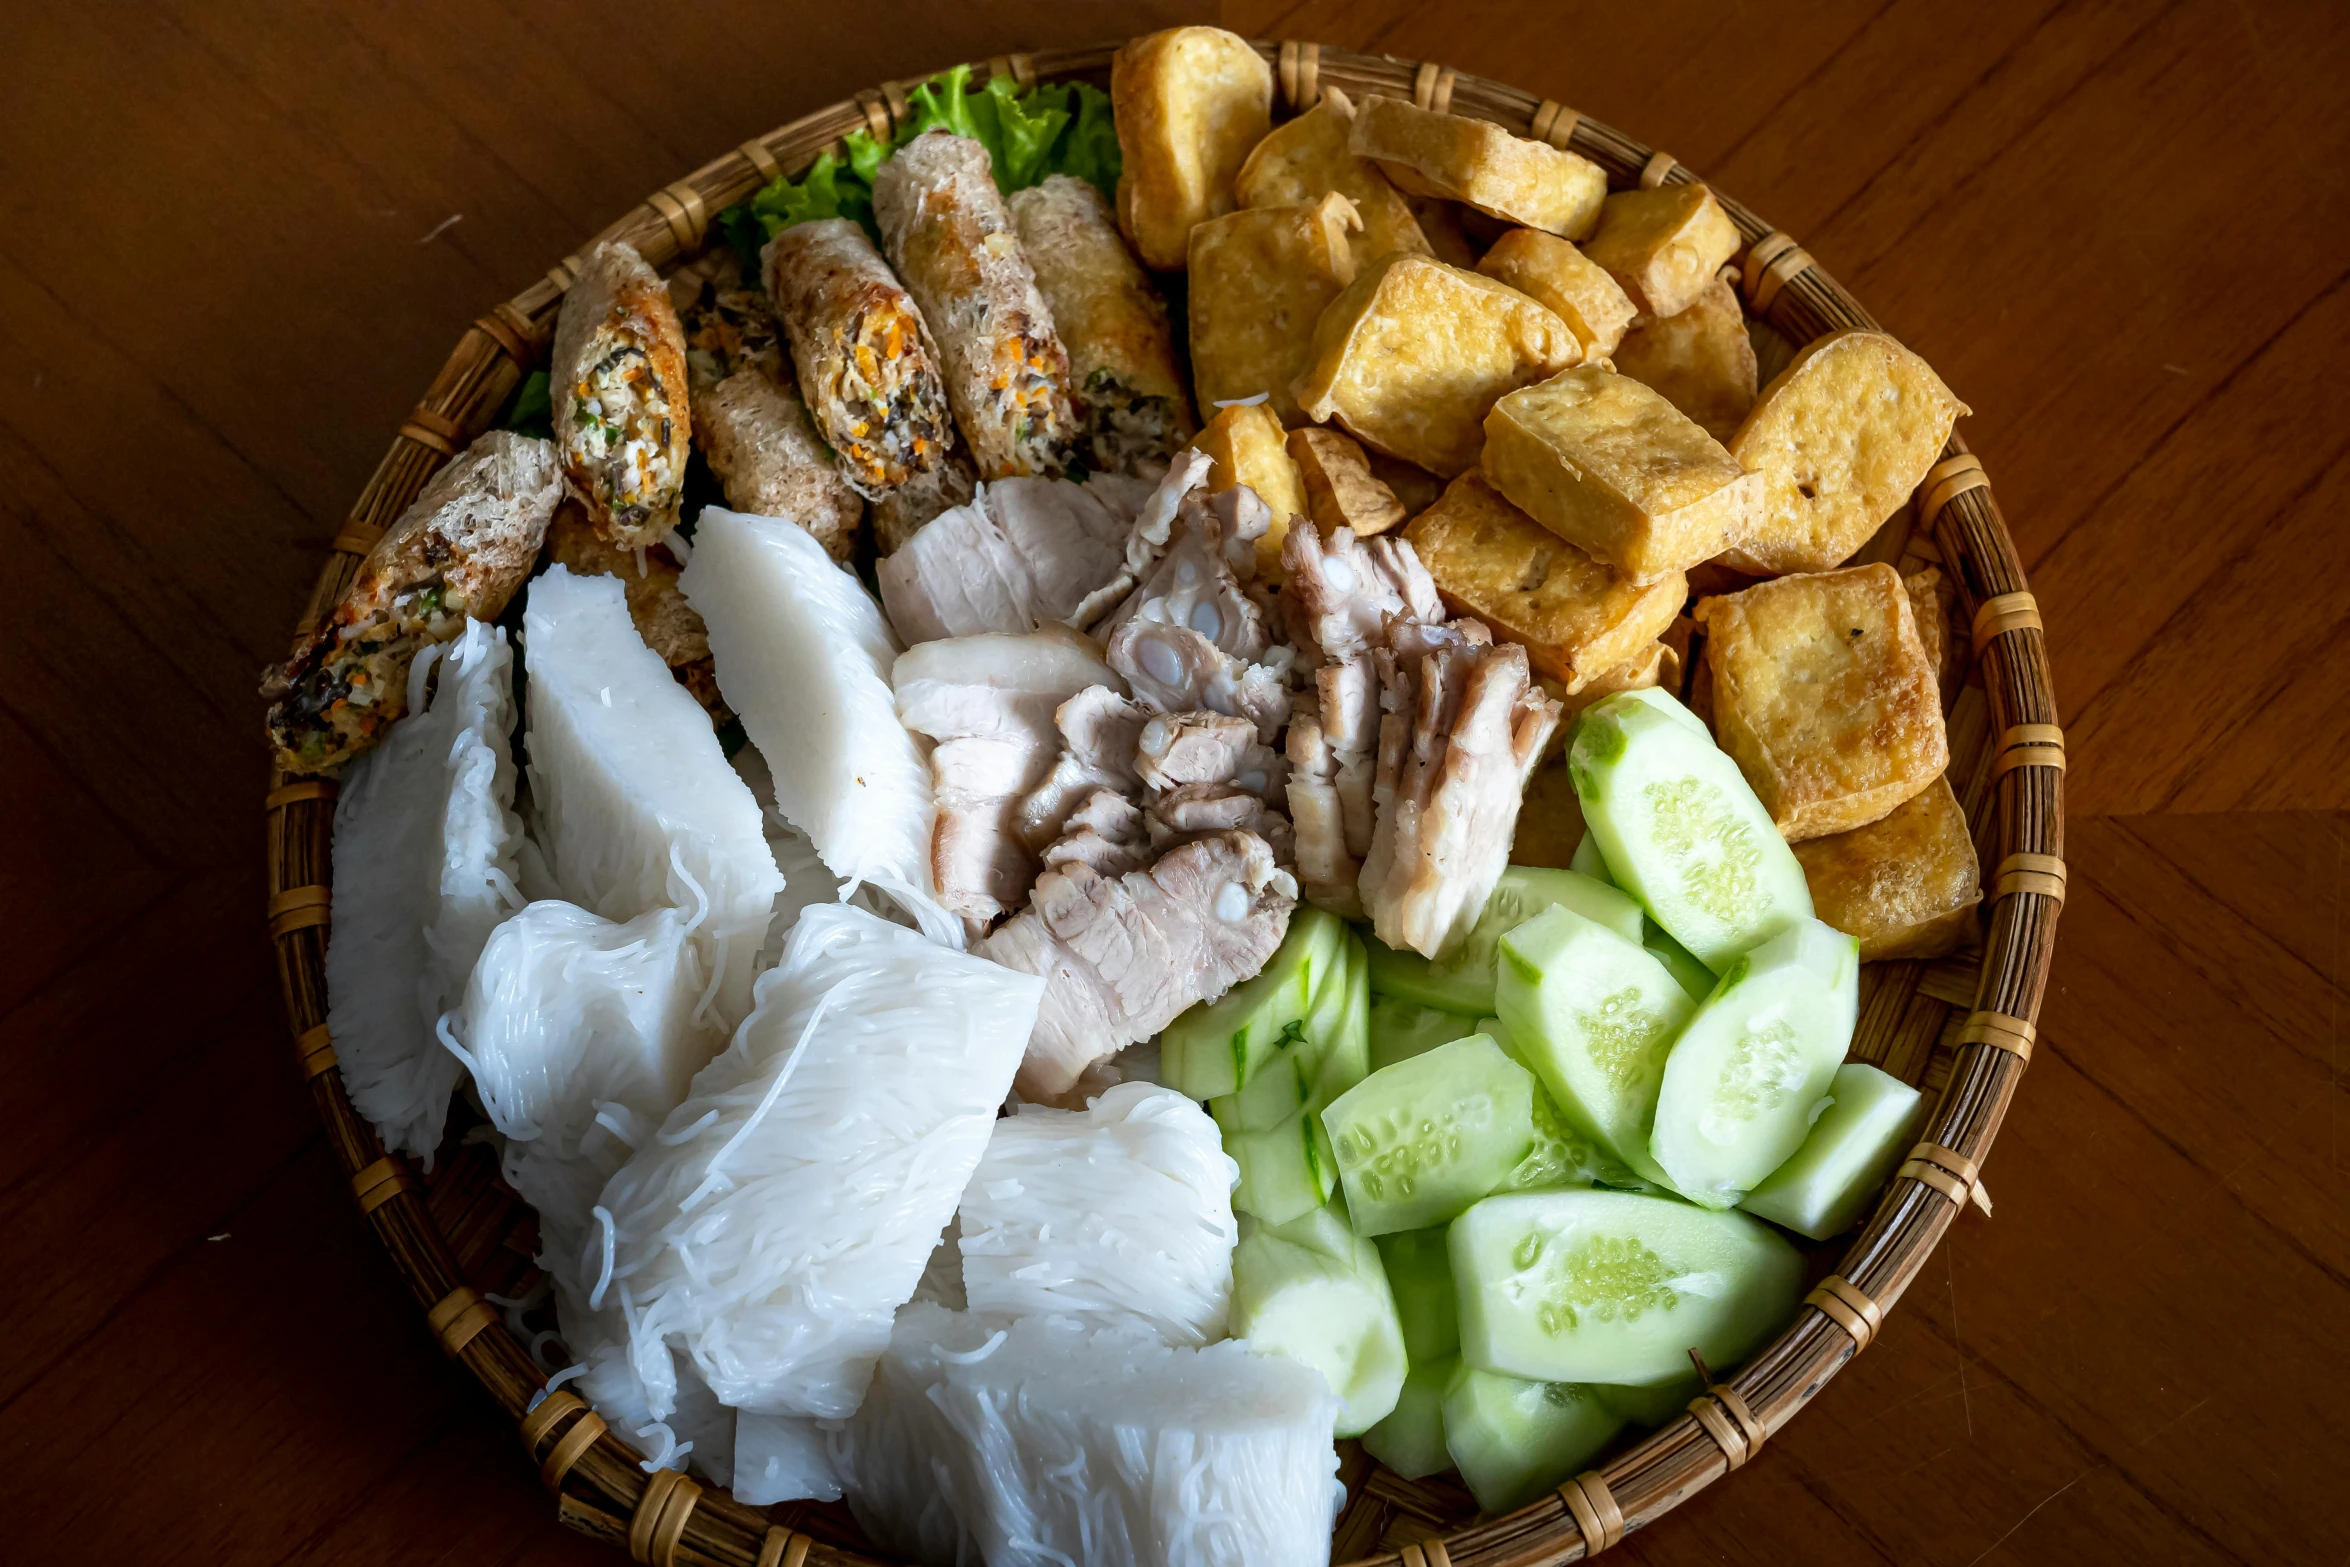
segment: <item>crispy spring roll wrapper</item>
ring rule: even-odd
[[[794,383],[778,325],[762,293],[743,287],[730,252],[722,252],[672,276],[669,284],[685,329],[694,435],[732,510],[794,520],[817,538],[838,561],[850,560],[866,505],[843,476],[839,460],[820,438]]]
[[[266,725],[279,767],[306,774],[334,767],[373,745],[407,710],[410,666],[421,648],[460,636],[468,619],[494,621],[529,574],[564,490],[554,443],[497,430],[482,436],[439,471],[367,554],[348,588],[318,627],[295,644],[287,663],[265,675],[260,695],[271,704]]]
[[[567,480],[586,502],[596,526],[616,543],[631,548],[660,539],[676,526],[691,436],[684,336],[668,288],[630,245],[608,241],[589,252],[559,311],[549,372],[554,432]]]
[[[891,261],[922,312],[938,345],[947,397],[981,479],[1057,475],[1068,465],[1078,426],[1069,393],[1069,359],[996,184],[987,150],[979,141],[940,130],[919,135],[883,164],[874,181],[874,208]]]
[[[880,555],[894,554],[917,531],[945,511],[971,501],[975,493],[975,477],[963,453],[957,449],[942,466],[917,477],[871,504],[871,522]]]
[[[939,370],[937,349],[917,305],[855,222],[825,218],[785,228],[769,242],[762,256],[766,286],[789,344],[801,394],[817,429],[840,459],[845,478],[859,493],[875,501],[945,465],[955,445],[953,424]]]
[[[1080,421],[1079,449],[1097,470],[1127,473],[1169,462],[1197,430],[1177,359],[1167,307],[1119,233],[1110,204],[1090,182],[1058,174],[1006,198],[1010,214],[1069,360],[1069,385]]]

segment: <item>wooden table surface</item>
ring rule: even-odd
[[[1623,1559],[1656,1563],[2337,1562],[2350,1558],[2349,1420],[2338,1358],[2350,1328],[2342,1036],[2344,867],[2350,856],[2350,525],[2342,376],[2350,340],[2350,6],[2145,0],[1827,0],[1769,8],[1677,0],[1508,6],[1255,0],[1226,7],[1233,28],[1438,60],[1552,96],[1667,148],[1794,234],[1978,410],[1962,428],[1992,473],[2046,617],[2070,748],[2070,895],[2034,1066],[1987,1169],[1998,1217],[1964,1216],[1882,1336],[1757,1463],[1631,1540]],[[1212,15],[1208,5],[867,1],[851,7],[436,1],[393,7],[124,0],[12,8],[8,111],[0,125],[0,438],[6,566],[0,569],[0,904],[15,935],[0,956],[0,1343],[0,1557],[34,1562],[617,1561],[559,1528],[507,1425],[435,1348],[356,1214],[298,1087],[263,930],[257,670],[280,653],[328,537],[462,326],[645,193],[727,146],[885,76]]]

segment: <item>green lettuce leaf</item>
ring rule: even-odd
[[[1071,118],[1067,105],[1069,91],[1065,86],[1037,87],[1024,93],[1016,91],[1010,78],[996,77],[987,81],[984,101],[992,106],[998,132],[996,145],[991,148],[996,182],[1005,193],[1034,186],[1051,172],[1048,161],[1057,139]]]
[[[1070,83],[1077,104],[1074,119],[1054,149],[1047,172],[1056,172],[1087,180],[1113,202],[1123,163],[1108,95],[1089,83]]]
[[[524,435],[544,439],[552,439],[552,410],[549,373],[543,369],[529,373],[520,384],[503,423],[505,429]]]

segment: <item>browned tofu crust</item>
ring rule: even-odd
[[[1715,732],[1789,842],[1846,832],[1881,818],[1928,787],[1949,764],[1937,679],[1919,639],[1907,591],[1892,566],[1880,564],[1766,581],[1739,593],[1700,601],[1695,616],[1705,630]]]
[[[1342,432],[1315,425],[1290,431],[1286,446],[1300,473],[1306,500],[1306,513],[1325,536],[1342,527],[1364,538],[1387,532],[1407,520],[1405,506],[1390,487],[1374,475],[1365,448]]]
[[[1716,277],[1687,308],[1671,316],[1646,319],[1625,335],[1613,354],[1617,371],[1654,389],[1720,443],[1730,441],[1757,397],[1757,359],[1735,291],[1725,279]]]
[[[1189,233],[1195,224],[1235,208],[1234,179],[1250,153],[1271,129],[1272,69],[1246,39],[1222,29],[1192,25],[1132,39],[1117,51],[1111,70],[1111,100],[1123,164],[1116,197],[1120,227],[1146,265],[1162,271],[1179,270],[1186,264]]]
[[[1573,694],[1602,674],[1630,662],[1668,628],[1685,599],[1685,583],[1675,572],[1641,586],[1625,579],[1520,511],[1475,470],[1455,479],[1437,503],[1412,521],[1405,532],[1450,610],[1482,620],[1498,637],[1525,645],[1535,669]]]
[[[1797,844],[1793,850],[1803,867],[1818,918],[1859,940],[1862,961],[1940,957],[1969,944],[1976,934],[1976,911],[1981,895],[1978,860],[1965,816],[1947,779],[1942,777],[1883,818],[1863,827]]]
[[[1292,386],[1311,361],[1316,325],[1323,311],[1354,276],[1354,259],[1346,237],[1361,224],[1350,201],[1332,192],[1312,202],[1244,209],[1197,224],[1189,237],[1188,310],[1195,393],[1202,407],[1263,395],[1284,426],[1304,423]]]

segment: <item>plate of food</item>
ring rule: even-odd
[[[1980,1169],[2026,1064],[2063,895],[2060,735],[2036,611],[1951,390],[1791,241],[1675,161],[1557,103],[1448,70],[1187,26],[1107,48],[1000,58],[819,110],[671,184],[469,329],[344,525],[268,701],[271,928],[302,1069],[363,1211],[440,1341],[512,1418],[564,1521],[656,1563],[1512,1563],[1596,1554],[1747,1461],[1875,1335],[1945,1227],[1988,1199]]]

